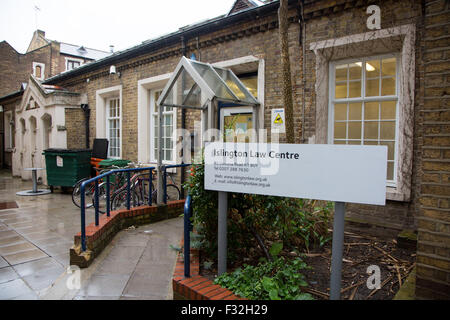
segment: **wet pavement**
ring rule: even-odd
[[[169,248],[170,244],[178,246],[183,232],[183,222],[181,217],[121,231],[113,240],[109,247],[110,251],[100,263],[90,278],[75,295],[74,299],[83,299],[160,300],[173,299],[171,281],[175,265],[176,252]]]
[[[91,266],[78,272],[72,272],[69,266],[69,250],[73,243],[73,237],[80,229],[80,211],[72,203],[70,194],[64,194],[57,190],[52,194],[33,196],[18,196],[15,192],[30,189],[33,182],[11,177],[10,171],[0,170],[0,203],[7,204],[0,208],[0,299],[171,299],[171,277],[175,264],[176,254],[168,245],[178,245],[182,235],[182,219],[178,218],[122,231],[117,234],[109,246],[96,258]],[[79,285],[68,285],[68,280],[75,275],[80,277]],[[93,222],[93,209],[87,211],[86,224]]]

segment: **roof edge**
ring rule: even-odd
[[[152,40],[148,40],[131,48],[120,51],[109,56],[79,67],[63,74],[59,74],[45,80],[43,84],[53,84],[75,76],[81,75],[124,60],[135,57],[144,53],[151,49],[155,49],[175,43],[179,43],[181,35],[186,38],[206,32],[212,32],[237,22],[253,19],[255,15],[257,16],[273,12],[277,10],[279,6],[279,1],[274,1],[257,7],[251,8],[228,15],[224,14],[197,24],[180,28],[179,30]],[[289,4],[297,3],[297,0],[289,0]]]

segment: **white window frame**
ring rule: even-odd
[[[11,110],[5,112],[5,117],[4,119],[6,131],[5,132],[5,150],[9,151],[14,148],[13,143],[13,137],[14,133],[13,126],[11,123],[12,121],[14,124],[13,114]]]
[[[119,99],[120,112],[121,116],[123,113],[122,96],[122,85],[110,87],[109,88],[101,89],[96,91],[96,138],[104,138],[108,139],[109,134],[107,131],[107,117],[108,99],[115,98]],[[122,116],[120,118],[120,133],[121,133],[119,141],[120,147],[120,154],[118,158],[123,158],[123,143]],[[108,148],[108,155],[109,153],[109,146]]]
[[[399,157],[398,153],[399,137],[398,131],[399,129],[399,89],[400,85],[399,82],[400,78],[399,71],[401,63],[401,56],[397,53],[358,58],[346,59],[329,62],[329,90],[328,125],[328,144],[334,144],[334,109],[333,107],[335,103],[358,103],[388,101],[396,101],[395,137],[394,166],[393,180],[386,180],[386,187],[397,187],[397,173]],[[363,69],[366,61],[386,59],[387,58],[396,58],[396,64],[395,83],[396,81],[395,95],[366,97],[365,95],[366,83],[366,73]],[[335,65],[348,64],[355,62],[362,62],[361,73],[362,71],[361,82],[361,96],[356,98],[335,98]],[[365,141],[363,137],[364,132],[364,107],[362,110],[361,129],[362,131],[361,142]],[[347,90],[349,90],[349,86],[347,84]],[[381,82],[379,87],[381,91]]]
[[[415,95],[416,26],[415,24],[407,24],[393,27],[335,38],[309,43],[309,49],[315,53],[315,73],[316,77],[315,86],[315,125],[313,134],[308,137],[308,143],[317,143],[322,144],[327,143],[328,139],[329,77],[329,63],[334,60],[372,55],[375,51],[380,54],[385,54],[396,52],[400,54],[401,60],[398,66],[400,80],[398,84],[399,92],[399,122],[398,137],[400,141],[398,145],[398,152],[397,187],[386,187],[386,199],[397,201],[410,201],[412,192],[414,117]]]
[[[157,156],[155,150],[158,146],[155,146],[154,138],[154,128],[158,118],[158,114],[155,110],[155,104],[156,102],[155,97],[155,93],[164,89],[162,87],[157,89],[150,89],[149,95],[150,123],[150,161],[156,163],[157,161]],[[165,164],[176,164],[177,160],[176,144],[177,114],[177,108],[173,107],[171,111],[165,111],[166,108],[163,109],[163,119],[165,115],[172,115],[172,128],[173,126],[172,135],[172,160],[163,160],[162,163]]]
[[[44,80],[45,76],[45,65],[44,63],[34,62],[33,63],[33,77],[34,75],[36,79],[40,80]],[[41,67],[41,77],[37,77],[36,74],[36,68],[37,66]]]
[[[111,97],[113,98],[108,98],[106,102],[106,135],[109,142],[108,153],[108,158],[119,159],[122,152],[121,147],[122,134],[121,127],[122,110],[121,106],[120,99],[119,97]],[[111,127],[110,126],[110,120],[119,120],[119,127],[117,128],[119,132],[119,147],[118,145],[119,152],[119,156],[114,156],[111,154],[112,148],[111,150],[112,142],[110,132]],[[117,107],[119,115],[117,116],[111,116],[110,113],[110,105],[112,101],[117,101],[118,106]]]
[[[65,57],[65,70],[67,71],[75,69],[76,68],[69,69],[68,67],[68,63],[71,62],[79,62],[81,67],[82,64],[83,66],[84,60],[82,59],[75,58],[69,57]]]
[[[150,96],[152,90],[162,90],[167,82],[171,78],[171,73],[168,73],[156,76],[139,80],[138,83],[138,135],[137,137],[138,141],[138,162],[144,163],[152,166],[157,163],[151,155],[152,140],[153,136],[151,123],[150,104]]]

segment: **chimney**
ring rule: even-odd
[[[36,30],[38,36],[40,36],[44,38],[45,38],[45,31],[44,31],[37,29],[39,30]]]
[[[110,46],[110,53],[114,53],[114,45],[110,45],[109,48]]]

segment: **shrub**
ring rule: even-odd
[[[331,208],[331,204],[312,200],[297,199],[281,197],[234,193],[229,193],[228,226],[228,260],[232,263],[244,254],[248,254],[250,249],[255,248],[255,238],[259,246],[265,253],[266,257],[270,258],[264,243],[280,241],[281,240],[285,249],[291,250],[306,251],[313,247],[317,248],[323,246],[330,238],[328,230]],[[210,259],[216,259],[217,255],[218,204],[218,193],[204,189],[204,163],[191,166],[189,178],[185,185],[192,197],[193,202],[194,224],[196,230],[202,237],[203,250]]]
[[[299,258],[288,260],[283,257],[277,257],[272,261],[265,260],[256,266],[246,265],[242,268],[238,268],[231,273],[225,273],[215,279],[215,283],[227,288],[237,295],[253,300],[312,300],[312,296],[301,291],[301,287],[306,287],[307,283],[302,274],[298,272],[309,267]]]

